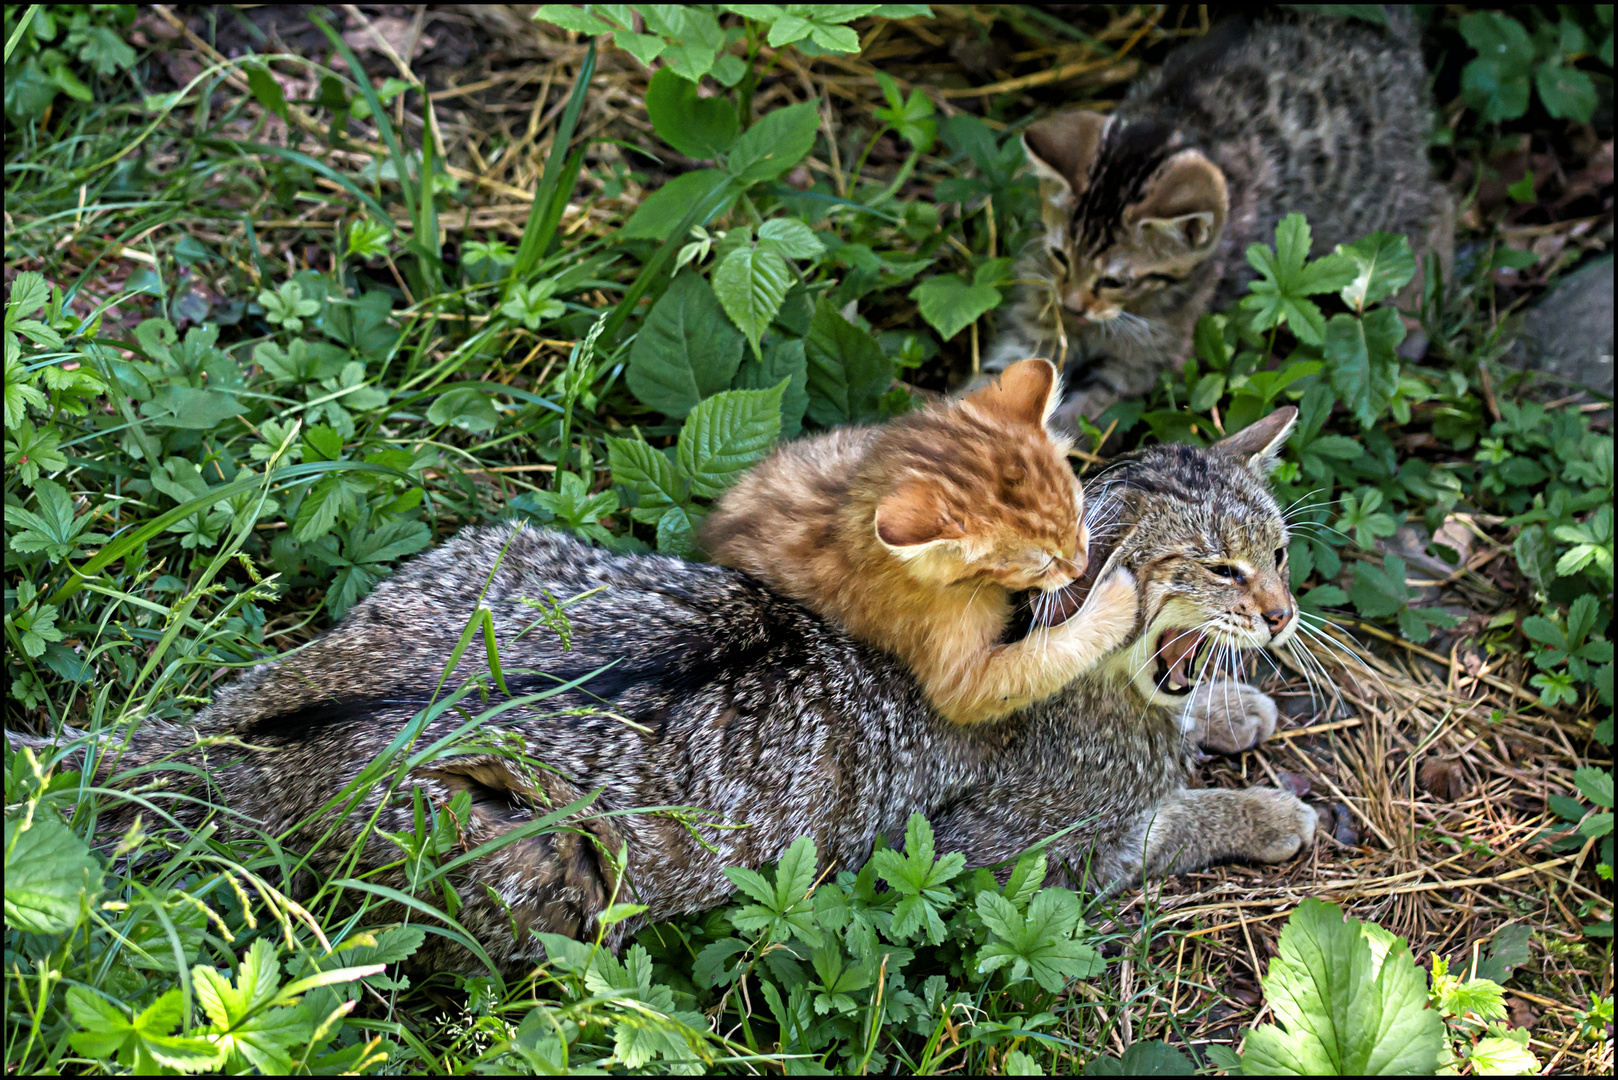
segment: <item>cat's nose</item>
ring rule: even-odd
[[[1279,607],[1267,610],[1263,613],[1263,617],[1272,635],[1278,634],[1282,631],[1293,616],[1293,610],[1288,607]]]
[[[1066,293],[1063,300],[1064,306],[1074,313],[1081,315],[1085,314],[1092,299],[1079,289],[1072,289]]]

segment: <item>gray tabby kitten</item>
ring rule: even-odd
[[[1210,450],[1164,445],[1119,461],[1097,487],[1094,519],[1116,565],[1136,575],[1142,614],[1131,643],[1042,706],[1002,722],[962,728],[935,715],[899,661],[862,645],[738,571],[655,556],[617,556],[526,527],[471,528],[400,569],[326,636],[294,655],[256,668],[220,691],[192,728],[144,723],[116,767],[145,767],[115,784],[201,786],[169,765],[200,766],[229,831],[273,834],[327,872],[376,815],[351,874],[406,891],[400,849],[380,833],[412,831],[412,787],[437,808],[468,792],[463,842],[468,850],[599,790],[593,806],[567,817],[564,831],[525,836],[468,865],[455,883],[464,902],[456,918],[500,966],[519,967],[544,955],[529,930],[586,936],[613,895],[649,905],[644,922],[712,908],[731,892],[722,867],[770,863],[800,834],[815,837],[822,859],[848,869],[866,861],[877,833],[898,841],[912,811],[929,815],[943,850],[963,850],[974,866],[997,861],[1080,819],[1094,820],[1052,845],[1055,864],[1106,888],[1227,858],[1283,861],[1312,841],[1316,813],[1284,790],[1187,790],[1195,744],[1242,750],[1272,733],[1276,709],[1254,689],[1224,684],[1211,694],[1190,689],[1214,642],[1237,650],[1285,643],[1298,619],[1281,563],[1286,528],[1263,478],[1296,413],[1287,408]],[[424,713],[463,628],[481,603],[492,611],[509,696],[489,687],[493,716],[475,694]],[[570,606],[571,648],[536,623],[531,600],[604,588]],[[476,969],[472,952],[436,934],[416,960],[426,968]],[[142,796],[194,827],[206,806],[145,787]],[[402,746],[375,781],[345,790],[371,762]],[[127,826],[132,803],[102,814],[109,833]],[[606,938],[616,948],[642,921],[616,924]],[[457,746],[453,735],[475,728],[482,746]],[[596,674],[546,701],[533,696]],[[446,687],[469,675],[474,647]],[[371,919],[402,918],[403,910],[381,907]]]
[[[1319,18],[1278,16],[1262,22],[1233,19],[1171,54],[1160,70],[1140,81],[1110,117],[1088,111],[1061,112],[1031,125],[1023,141],[1042,193],[1044,236],[1027,249],[1017,275],[1026,281],[983,365],[991,372],[1030,355],[1064,359],[1072,392],[1056,416],[1070,428],[1078,415],[1093,418],[1114,402],[1149,392],[1159,375],[1189,357],[1195,324],[1204,311],[1231,306],[1256,274],[1243,255],[1252,243],[1273,243],[1276,224],[1290,212],[1304,213],[1312,226],[1316,256],[1379,229],[1408,235],[1418,249],[1434,218],[1444,219],[1447,196],[1431,179],[1426,149],[1431,123],[1424,68],[1414,29],[1399,15],[1393,29]],[[1432,243],[1445,254],[1447,233],[1440,219]]]

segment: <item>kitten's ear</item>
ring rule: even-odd
[[[964,535],[964,529],[950,514],[935,486],[922,481],[910,481],[901,485],[879,503],[875,516],[876,533],[882,542],[892,548],[914,548],[944,540],[959,539]]]
[[[1042,428],[1060,400],[1060,382],[1055,368],[1048,360],[1036,357],[1019,361],[1005,368],[998,381],[973,392],[964,400],[987,414],[1003,421]]]
[[[1040,179],[1043,196],[1052,202],[1067,203],[1087,187],[1089,170],[1098,152],[1110,118],[1091,111],[1080,110],[1058,113],[1030,125],[1023,137],[1023,145],[1033,171]]]
[[[1198,150],[1190,149],[1174,154],[1157,169],[1147,183],[1141,201],[1128,208],[1125,218],[1133,223],[1143,244],[1165,258],[1192,256],[1201,258],[1211,251],[1222,233],[1228,212],[1228,189],[1222,171]]]
[[[1298,409],[1289,405],[1282,407],[1238,432],[1219,441],[1213,446],[1235,456],[1261,477],[1267,477],[1277,455],[1296,425]]]

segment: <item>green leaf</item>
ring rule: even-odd
[[[682,427],[678,441],[677,461],[680,472],[689,482],[693,493],[704,498],[716,498],[723,494],[747,468],[764,457],[780,432],[782,397],[788,383],[784,380],[769,390],[743,390],[725,391],[703,401],[693,409]]]
[[[31,511],[18,507],[7,507],[7,523],[15,529],[10,540],[12,549],[21,553],[44,552],[54,561],[73,557],[81,544],[92,537],[81,537],[90,522],[91,513],[74,516],[72,498],[64,488],[50,480],[40,480],[35,487],[35,509]]]
[[[817,299],[809,331],[804,343],[807,363],[808,417],[826,427],[874,419],[880,416],[880,398],[890,387],[894,378],[892,361],[884,355],[880,346],[871,336],[842,317],[825,297]]]
[[[1248,1032],[1241,1060],[1245,1075],[1368,1075],[1433,1074],[1448,1056],[1443,1022],[1438,1012],[1428,1007],[1427,975],[1416,966],[1405,942],[1372,925],[1345,918],[1336,906],[1306,898],[1289,919],[1262,985],[1279,1024],[1265,1024]]]
[[[719,263],[713,274],[713,290],[730,319],[741,329],[751,345],[755,358],[761,358],[759,340],[780,308],[793,279],[786,261],[773,251],[749,245],[732,251]]]
[[[1510,1039],[1496,1036],[1486,1036],[1478,1041],[1468,1056],[1474,1075],[1509,1075],[1513,1076],[1536,1075],[1540,1070],[1540,1064],[1534,1054],[1524,1046]]]
[[[729,387],[742,358],[743,338],[727,319],[709,284],[694,272],[684,271],[677,277],[653,307],[632,346],[626,380],[632,393],[643,403],[676,419],[686,417],[702,400]]]
[[[1596,804],[1610,810],[1614,805],[1614,793],[1613,778],[1610,771],[1591,767],[1582,767],[1574,771],[1575,783],[1582,794]]]
[[[101,890],[102,868],[82,840],[64,825],[55,812],[37,804],[26,828],[21,828],[21,815],[6,819],[4,834],[6,848],[4,903],[5,920],[8,927],[31,933],[50,934],[66,933],[78,925],[82,911],[94,903]]]
[[[1547,62],[1539,66],[1534,80],[1542,102],[1551,116],[1581,123],[1588,123],[1597,105],[1596,89],[1590,75],[1579,69],[1561,63]]]
[[[1250,295],[1242,299],[1241,306],[1254,312],[1253,327],[1259,330],[1269,329],[1284,320],[1298,340],[1319,346],[1323,341],[1325,322],[1319,308],[1305,296],[1338,290],[1351,283],[1356,273],[1351,260],[1338,255],[1331,255],[1311,263],[1305,262],[1312,243],[1311,231],[1303,215],[1294,213],[1287,216],[1277,225],[1275,249],[1259,243],[1250,245],[1246,253],[1248,261],[1262,276],[1250,285]]]
[[[11,329],[14,324],[14,319],[32,316],[45,306],[49,299],[50,289],[42,274],[36,271],[26,271],[19,274],[13,282],[6,303],[7,330]]]
[[[645,67],[649,68],[655,59],[669,47],[669,43],[655,35],[624,30],[615,32],[612,37],[615,44],[629,53]]]
[[[141,404],[140,413],[157,426],[195,430],[213,430],[230,418],[248,411],[235,397],[222,392],[169,384],[150,401]]]
[[[903,854],[890,850],[876,852],[871,859],[877,873],[904,897],[895,908],[891,932],[896,940],[905,940],[923,930],[931,943],[940,944],[947,933],[940,913],[954,903],[955,892],[945,884],[964,870],[965,856],[957,852],[935,860],[934,834],[924,816],[918,812],[911,815],[907,824]]]
[[[73,986],[67,992],[68,1010],[81,1029],[68,1038],[73,1047],[88,1056],[116,1060],[138,1074],[154,1074],[164,1067],[184,1073],[216,1070],[225,1059],[225,1054],[207,1039],[169,1034],[184,1021],[184,999],[178,987],[162,995],[130,1021],[121,1010],[85,987]]]
[[[685,156],[698,160],[713,160],[728,151],[736,140],[739,128],[736,108],[727,97],[702,98],[698,96],[696,83],[681,77],[671,68],[666,67],[659,70],[650,81],[645,97],[647,116],[660,138]]]
[[[950,274],[936,276],[925,280],[912,289],[909,296],[918,303],[923,318],[936,329],[944,340],[949,340],[984,314],[1000,305],[1002,295],[999,289],[990,284],[968,284],[957,275]]]
[[[1396,613],[1407,605],[1409,596],[1406,584],[1406,565],[1400,557],[1391,554],[1385,556],[1383,568],[1378,568],[1367,562],[1356,563],[1354,569],[1354,583],[1349,596],[1361,614],[1369,618],[1382,618]]]
[[[728,174],[718,169],[702,169],[684,173],[670,180],[644,200],[618,233],[621,238],[665,240],[693,206],[701,202],[728,180]],[[719,203],[712,212],[721,214],[734,198],[734,194]]]
[[[436,398],[427,410],[427,418],[431,424],[440,425],[448,424],[473,433],[493,430],[499,426],[500,417],[489,394],[471,387],[462,387],[447,391]]]
[[[760,247],[774,251],[786,258],[805,259],[814,258],[824,253],[825,247],[806,223],[794,218],[779,218],[764,222],[759,228],[758,235]]]
[[[576,6],[564,4],[546,4],[539,7],[532,17],[537,21],[546,21],[568,30],[588,35],[602,34],[612,31],[613,27]]]
[[[26,419],[8,431],[4,443],[4,462],[7,468],[14,469],[24,485],[34,486],[42,473],[56,473],[67,467],[68,462],[59,450],[61,437],[55,428],[47,426],[36,428]]]
[[[644,516],[637,514],[637,520],[656,521],[668,507],[679,505],[686,501],[672,464],[667,456],[640,439],[617,438],[609,435],[606,439],[610,466],[614,482],[624,484],[634,489],[639,497],[636,509],[652,512]]]
[[[1476,978],[1485,979],[1498,984],[1504,984],[1511,976],[1513,970],[1528,963],[1530,956],[1531,927],[1522,923],[1512,923],[1497,930],[1490,943],[1488,955],[1481,958],[1472,974]]]
[[[990,972],[1010,964],[1013,982],[1027,974],[1052,994],[1061,991],[1068,980],[1100,975],[1106,964],[1092,946],[1070,938],[1082,925],[1078,898],[1066,889],[1046,888],[1035,895],[1024,916],[1009,901],[991,890],[978,893],[976,911],[994,935],[979,953],[978,970]]]
[[[1342,288],[1340,293],[1344,303],[1360,311],[1372,304],[1395,294],[1412,280],[1416,271],[1416,261],[1407,239],[1402,235],[1377,231],[1358,241],[1337,247],[1337,253],[1348,259],[1355,267],[1355,278]]]
[[[1179,1049],[1163,1041],[1135,1042],[1127,1047],[1120,1058],[1098,1057],[1087,1064],[1082,1073],[1086,1076],[1195,1076],[1196,1070],[1190,1059]],[[1206,1046],[1205,1051],[1214,1047]]]
[[[1359,317],[1344,313],[1335,314],[1326,328],[1324,349],[1332,387],[1353,412],[1363,428],[1370,428],[1385,414],[1398,388],[1399,364],[1395,350],[1405,335],[1405,327],[1396,310],[1378,307]]]
[[[285,97],[280,85],[267,68],[257,64],[250,64],[245,67],[250,91],[259,104],[284,121],[288,120],[290,115]]]
[[[737,139],[727,158],[727,169],[736,180],[748,184],[775,179],[799,163],[812,150],[820,122],[817,99],[768,112]]]
[[[782,419],[781,438],[794,439],[801,433],[803,418],[809,402],[807,387],[807,362],[803,340],[776,340],[765,351],[762,360],[750,358],[743,361],[732,384],[732,389],[768,389],[787,379],[787,386],[782,399]]]
[[[1462,36],[1480,54],[1462,70],[1462,95],[1466,102],[1480,113],[1483,120],[1491,123],[1518,118],[1526,112],[1529,99],[1529,72],[1535,53],[1533,43],[1520,21],[1498,12],[1474,12],[1460,17],[1459,26]]]
[[[815,926],[812,903],[807,894],[813,885],[818,855],[813,838],[801,837],[792,843],[779,861],[773,883],[757,872],[743,868],[730,867],[724,870],[726,877],[738,888],[757,901],[729,913],[730,922],[745,933],[768,931],[769,941],[783,941],[795,934],[811,945],[819,945],[822,939],[820,932]]]

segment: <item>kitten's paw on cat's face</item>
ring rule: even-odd
[[[1249,802],[1250,848],[1244,854],[1251,860],[1268,863],[1283,862],[1313,845],[1319,817],[1315,809],[1288,791],[1271,788],[1250,788],[1243,792]]]
[[[1203,750],[1224,754],[1241,753],[1270,738],[1275,730],[1278,717],[1277,705],[1269,696],[1247,684],[1225,680],[1202,684],[1195,689],[1182,714],[1182,725],[1194,743]]]

